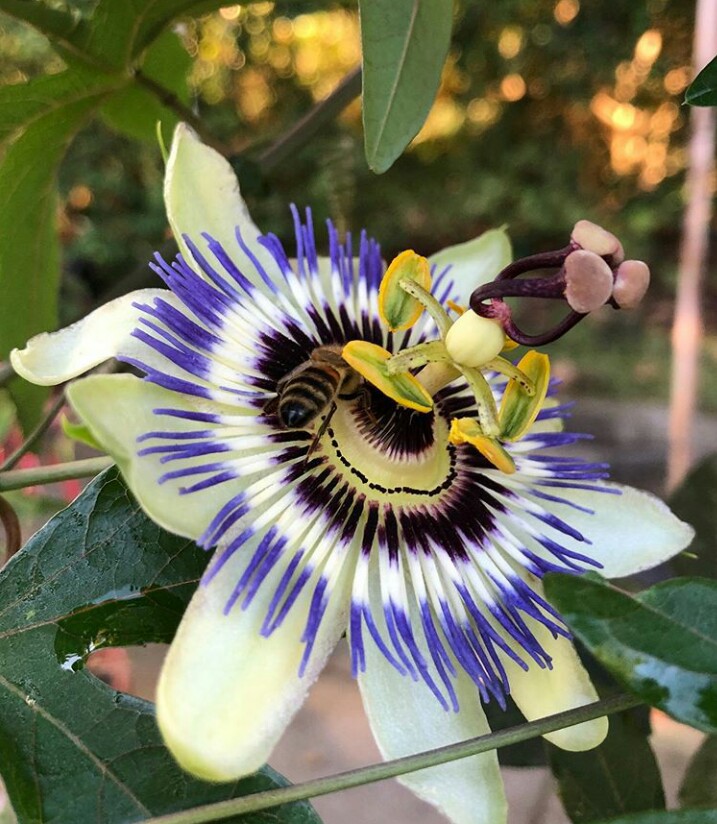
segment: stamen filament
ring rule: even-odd
[[[525,393],[531,397],[535,394],[535,384],[520,369],[509,361],[501,357],[497,357],[486,363],[483,368],[487,370],[495,371],[509,378],[514,380],[524,389]]]
[[[443,341],[432,341],[424,343],[420,343],[402,350],[391,358],[387,363],[388,374],[394,374],[407,371],[412,368],[418,367],[433,362],[450,362],[451,360]]]
[[[441,337],[444,338],[452,324],[452,320],[436,298],[416,282],[406,279],[402,279],[399,284],[401,288],[422,304],[437,324]]]
[[[478,420],[484,435],[490,438],[498,438],[500,434],[500,426],[498,420],[498,412],[494,397],[490,386],[480,370],[476,368],[461,367],[461,371],[475,398],[478,411]]]

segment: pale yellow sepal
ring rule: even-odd
[[[482,317],[469,309],[455,321],[447,332],[445,339],[445,345],[454,362],[463,366],[472,367],[479,367],[496,357],[505,346],[505,337],[502,327],[498,321]]]
[[[562,636],[555,637],[548,628],[528,615],[523,618],[529,630],[552,661],[552,667],[541,668],[536,662],[530,660],[527,674],[513,660],[506,657],[504,663],[511,687],[511,696],[527,720],[532,721],[598,701],[599,697],[570,640]],[[608,719],[602,717],[546,734],[545,738],[560,749],[577,752],[589,750],[601,744],[608,732]],[[527,573],[522,573],[528,584],[540,597],[544,597],[541,583]],[[524,658],[524,651],[503,632],[505,639],[520,656]]]
[[[389,374],[388,362],[392,357],[391,353],[379,346],[366,341],[355,340],[346,344],[342,351],[342,355],[345,361],[363,377],[388,397],[402,405],[421,412],[429,412],[433,407],[433,399],[417,379],[408,372]]]
[[[545,401],[550,379],[550,363],[547,355],[531,350],[520,361],[517,368],[527,377],[534,388],[534,392],[530,395],[517,379],[511,379],[508,383],[503,396],[499,413],[499,419],[501,427],[501,436],[504,440],[516,441],[523,437],[533,424]]]
[[[269,297],[273,296],[256,264],[256,260],[270,280],[277,283],[283,278],[281,268],[273,256],[259,241],[261,233],[253,221],[241,195],[238,180],[229,162],[210,146],[205,145],[187,124],[179,123],[175,130],[166,165],[164,185],[164,197],[168,219],[181,253],[191,263],[193,256],[184,238],[185,234],[191,237],[196,244],[202,245],[202,233],[206,232],[222,245],[242,274],[259,290]],[[241,248],[237,240],[238,229],[247,250]]]
[[[506,474],[513,474],[516,470],[515,464],[511,456],[503,447],[498,440],[485,435],[477,421],[471,418],[454,418],[451,422],[451,426],[449,434],[449,440],[452,444],[457,445],[468,443],[475,447],[478,451],[498,469]]]
[[[412,281],[417,283],[428,292],[431,286],[430,268],[427,259],[410,250],[406,250],[394,258],[383,277],[379,291],[378,302],[379,316],[392,332],[407,329],[413,326],[420,316],[424,307],[401,287],[401,281]]]
[[[473,681],[460,666],[452,682],[460,708],[460,712],[446,711],[430,692],[423,679],[414,680],[399,673],[378,648],[370,636],[365,641],[366,666],[357,679],[366,712],[374,737],[383,757],[389,760],[448,745],[490,733],[490,729]],[[488,752],[400,776],[398,780],[419,797],[438,809],[450,824],[507,824],[507,806],[496,751]],[[440,684],[440,674],[433,662],[423,628],[421,608],[414,594],[410,593],[407,601],[409,626],[415,629],[415,642],[434,681]],[[371,611],[384,638],[388,635],[382,601],[382,582],[377,562],[370,565],[369,592]],[[378,816],[378,821],[390,820],[390,816]]]
[[[443,249],[429,258],[429,264],[439,275],[446,266],[451,266],[449,276],[455,286],[451,297],[460,305],[467,305],[474,289],[494,279],[503,268],[509,264],[512,258],[511,246],[505,227],[487,231],[472,240]]]
[[[320,572],[315,571],[280,626],[266,638],[260,631],[274,596],[293,554],[287,553],[266,576],[250,603],[241,601],[227,612],[226,607],[238,582],[244,574],[262,537],[260,533],[231,557],[212,581],[199,585],[183,617],[162,668],[157,687],[157,720],[163,739],[177,761],[186,770],[206,781],[227,782],[256,771],[265,763],[313,684],[346,627],[352,577],[350,563],[343,569],[329,598],[306,670],[300,676],[299,669],[304,651],[302,637]]]

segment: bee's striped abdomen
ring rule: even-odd
[[[277,413],[281,423],[286,428],[301,428],[310,424],[329,404],[337,394],[341,377],[338,371],[326,365],[312,364],[288,381],[282,390],[278,405]]]

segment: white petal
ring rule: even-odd
[[[447,265],[452,265],[447,277],[454,281],[454,288],[450,296],[452,300],[463,306],[467,305],[471,294],[477,287],[492,280],[512,259],[511,245],[505,227],[486,231],[475,239],[443,249],[429,258],[429,264],[436,267],[436,274],[440,273]]]
[[[240,192],[238,180],[228,161],[212,148],[202,143],[190,127],[181,122],[176,128],[166,168],[164,188],[165,205],[170,224],[181,251],[188,261],[193,259],[182,235],[188,235],[196,244],[201,246],[201,235],[206,232],[221,244],[243,274],[255,285],[270,294],[249,256],[239,247],[235,229],[239,228],[243,241],[260,262],[272,282],[279,282],[280,270],[273,257],[257,242],[260,232],[252,220]]]
[[[525,622],[544,650],[552,659],[553,669],[541,668],[523,653],[521,657],[529,662],[530,667],[527,673],[511,660],[505,658],[506,670],[511,688],[511,696],[528,721],[532,721],[600,700],[587,672],[581,663],[571,641],[563,637],[555,638],[546,627],[528,616],[523,616]],[[561,748],[572,751],[583,751],[598,746],[608,734],[608,719],[603,717],[547,734],[545,738]],[[542,587],[533,583],[533,587],[542,595]],[[517,652],[521,655],[521,650],[516,647]]]
[[[178,432],[203,428],[203,424],[158,416],[153,413],[154,408],[170,408],[188,411],[217,411],[218,407],[206,401],[167,390],[128,374],[116,375],[93,375],[70,385],[67,390],[68,400],[96,439],[116,460],[128,485],[150,517],[169,531],[195,539],[201,535],[223,504],[239,491],[238,482],[231,481],[182,496],[178,492],[178,483],[159,484],[158,479],[169,467],[160,463],[160,455],[137,456],[137,438],[147,432],[169,428]]]
[[[423,680],[415,682],[408,676],[403,676],[391,665],[366,633],[365,643],[366,661],[365,672],[359,674],[358,681],[369,722],[379,749],[385,759],[393,759],[447,745],[490,733],[477,688],[464,672],[460,671],[455,685],[460,711],[444,710]],[[506,821],[507,807],[496,751],[485,753],[401,776],[398,780],[418,796],[439,809],[453,824],[500,823]],[[416,629],[421,624],[414,607],[409,618],[425,660],[430,661],[424,640]],[[385,627],[380,606],[377,602],[373,614],[385,637]]]
[[[568,506],[550,505],[552,509],[593,543],[587,545],[561,535],[557,538],[564,546],[591,557],[603,566],[596,571],[609,578],[627,576],[655,566],[666,561],[687,547],[694,536],[694,528],[678,519],[664,503],[653,495],[627,486],[607,484],[609,488],[622,494],[610,494],[581,490],[562,489],[549,491],[595,513],[591,514]]]
[[[10,356],[13,367],[18,374],[33,383],[44,385],[54,385],[68,380],[119,354],[136,355],[141,352],[143,358],[149,348],[131,335],[143,313],[132,304],[152,301],[156,296],[178,304],[172,293],[162,289],[144,289],[125,295],[102,306],[81,320],[57,332],[40,334],[32,338],[22,350],[14,349]]]
[[[349,598],[348,575],[344,575],[330,599],[304,676],[297,675],[304,648],[301,640],[315,581],[310,580],[280,627],[267,638],[260,636],[260,628],[285,566],[280,562],[269,574],[246,610],[237,604],[227,616],[222,612],[254,549],[245,545],[207,585],[200,585],[183,618],[161,672],[157,693],[157,716],[160,729],[170,750],[185,769],[209,781],[228,781],[256,770],[266,761],[276,743],[304,699],[345,628]]]

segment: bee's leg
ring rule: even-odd
[[[337,408],[336,403],[333,401],[326,416],[322,422],[313,439],[302,464],[302,468],[309,459],[311,455],[315,450],[321,438],[327,430],[331,420]]]
[[[360,403],[360,407],[368,416],[372,423],[377,423],[377,419],[373,413],[370,402],[371,398],[371,393],[367,386],[364,384],[358,387],[355,391],[347,394],[340,394],[338,397],[342,400],[358,400]]]
[[[265,415],[273,415],[277,412],[279,404],[279,394],[278,394],[268,400],[264,405],[262,410]]]

